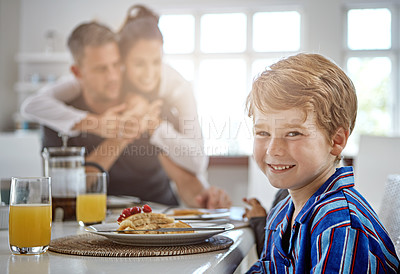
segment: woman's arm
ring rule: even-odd
[[[150,143],[162,149],[168,157],[181,166],[191,172],[199,175],[204,173],[208,166],[208,158],[204,151],[202,138],[193,138],[177,131],[171,123],[164,121],[160,125],[154,132],[150,139]]]
[[[177,71],[164,64],[159,95],[168,105],[173,107],[173,111],[179,120],[179,130],[175,129],[171,123],[164,122],[155,130],[150,140],[152,144],[162,148],[172,160],[191,172],[198,174],[203,174],[208,166],[208,158],[204,150],[204,142],[198,117],[196,103],[192,89],[191,84],[184,79]]]
[[[23,116],[31,120],[47,126],[60,133],[71,135],[77,135],[78,131],[72,129],[74,126],[87,116],[87,112],[75,108],[64,104],[73,100],[78,97],[81,91],[78,81],[71,75],[62,78],[54,84],[46,86],[39,90],[38,93],[31,96],[26,99],[21,106],[21,112]]]
[[[87,132],[95,134],[105,138],[114,138],[118,135],[119,125],[119,114],[125,110],[124,105],[115,106],[102,114],[98,115],[84,111],[68,105],[66,103],[70,102],[77,98],[81,93],[81,89],[79,83],[74,76],[70,75],[62,78],[54,84],[48,85],[39,90],[38,93],[27,98],[23,103],[21,107],[21,112],[24,117],[44,125],[54,130],[59,133],[65,134],[71,136],[75,136],[82,132]]]

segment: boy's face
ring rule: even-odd
[[[334,162],[335,156],[331,154],[332,148],[322,130],[318,128],[315,119],[315,113],[309,112],[304,122],[304,112],[300,109],[295,109],[276,111],[269,111],[262,113],[256,109],[254,115],[254,157],[259,167],[266,175],[271,183],[274,187],[295,190],[300,189],[308,185],[315,186],[322,185],[333,173],[335,169]]]

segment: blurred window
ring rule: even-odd
[[[300,48],[300,14],[295,11],[287,11],[283,12],[259,12],[254,14],[253,19],[254,24],[253,33],[253,46],[255,51],[261,52],[292,51],[298,51]]]
[[[229,14],[205,14],[201,16],[201,23],[200,46],[201,51],[205,53],[219,53],[238,52],[242,52],[246,50],[246,32],[247,28],[246,23],[246,15],[242,13],[233,13]]]
[[[283,56],[297,53],[301,48],[301,22],[300,13],[295,10],[286,10],[270,11],[244,12],[169,14],[160,17],[160,27],[164,36],[165,60],[182,74],[187,80],[192,82],[197,103],[200,122],[204,136],[206,152],[210,155],[250,155],[252,151],[253,138],[251,121],[247,116],[245,102],[255,76],[259,74],[269,65]]]
[[[185,53],[192,53],[194,50],[195,19],[193,15],[165,15],[160,17],[159,25],[164,37],[164,52],[167,54],[172,54],[176,53],[180,54]]]
[[[390,49],[391,45],[391,13],[389,9],[352,9],[348,11],[348,45],[349,49],[354,50],[377,49]]]

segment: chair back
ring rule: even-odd
[[[389,175],[385,186],[383,198],[381,207],[379,211],[379,217],[384,226],[388,232],[390,237],[395,245],[397,253],[399,254],[400,248],[400,174],[393,174]]]

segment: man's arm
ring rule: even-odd
[[[102,166],[106,170],[108,171],[119,157],[129,143],[140,137],[141,133],[140,123],[138,119],[130,119],[127,121],[121,120],[117,120],[117,131],[118,133],[114,133],[118,136],[113,136],[113,138],[107,138],[98,146],[86,157],[86,161],[90,162],[94,162]]]
[[[170,178],[174,181],[176,185],[181,199],[188,207],[211,208],[228,208],[231,206],[231,202],[230,198],[227,193],[223,190],[219,188],[213,186],[209,187],[205,186],[194,174],[189,172],[177,165],[167,157],[164,155],[160,155],[159,159],[164,169]]]
[[[106,139],[89,154],[86,158],[86,162],[94,162],[98,164],[106,170],[109,171],[115,162],[119,157],[129,143],[131,141],[124,139],[120,139],[114,138],[116,139]],[[88,170],[91,170],[91,167],[87,167]]]
[[[89,120],[97,115],[90,114],[83,120],[79,124],[83,126],[87,132],[88,132],[102,136],[106,139],[93,151],[86,157],[86,160],[97,163],[107,170],[109,170],[122,153],[122,152],[128,144],[138,138],[147,128],[141,126],[141,121],[136,117],[130,115],[126,116],[120,114],[121,111],[125,110],[125,105],[121,104],[109,109],[97,117],[102,117],[100,120],[96,118]]]

